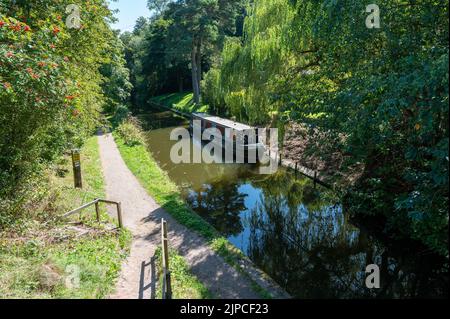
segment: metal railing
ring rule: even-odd
[[[167,227],[167,223],[163,218],[161,221],[161,229],[162,251],[162,267],[163,271],[162,290],[162,299],[172,299],[171,274],[169,268],[169,253],[168,242]]]
[[[100,208],[98,204],[103,203],[111,205],[116,205],[117,209],[117,214],[119,226],[119,228],[123,228],[122,211],[121,203],[119,202],[112,201],[101,199],[95,199],[95,200],[84,205],[63,215],[62,217],[65,218],[80,212],[94,205],[95,205],[96,212],[97,222],[100,222]]]

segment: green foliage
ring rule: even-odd
[[[352,187],[343,189],[346,207],[354,215],[369,215],[386,222],[386,232],[415,239],[432,250],[448,256],[448,16],[448,1],[424,0],[411,2],[384,0],[377,2],[381,10],[381,29],[368,29],[365,22],[368,15],[365,11],[367,3],[360,0],[331,1],[287,0],[255,0],[249,9],[249,15],[245,21],[245,34],[242,42],[229,40],[225,45],[220,64],[205,77],[204,86],[209,88],[207,100],[212,109],[226,109],[230,115],[255,124],[269,124],[275,114],[280,122],[296,121],[308,123],[312,129],[322,132],[318,149],[311,150],[317,157],[326,156],[324,149],[340,152],[346,159],[341,168],[344,173],[356,166],[363,165],[363,170]]]
[[[186,111],[193,106],[193,93],[171,93],[163,95],[157,96],[150,99],[151,102],[167,107],[174,108],[181,111],[185,110]]]
[[[121,38],[127,47],[126,54],[127,62],[132,74],[132,82],[135,88],[132,93],[132,102],[135,109],[143,108],[151,97],[172,92],[182,92],[194,89],[194,101],[199,105],[197,88],[199,87],[203,71],[208,69],[216,58],[223,44],[225,37],[232,36],[240,33],[237,22],[243,13],[243,0],[211,0],[205,1],[195,0],[169,1],[149,0],[149,7],[157,11],[150,19],[140,18],[133,32],[123,34]]]
[[[164,11],[170,1],[171,0],[148,0],[148,8],[152,11],[154,10],[158,13],[160,13]]]
[[[88,140],[82,150],[83,190],[73,190],[73,177],[68,173],[71,169],[69,158],[61,156],[67,149],[81,147],[100,122],[100,113],[106,104],[122,103],[126,97],[126,84],[123,93],[114,91],[114,86],[125,84],[127,74],[119,67],[124,61],[120,59],[120,46],[108,23],[112,16],[104,0],[11,1],[0,0],[0,286],[0,296],[7,298],[103,298],[112,290],[123,257],[128,235],[126,231],[116,234],[99,235],[105,228],[95,223],[92,214],[84,216],[84,227],[88,228],[95,234],[84,238],[78,238],[66,228],[58,216],[94,198],[104,197],[103,182],[97,146],[95,138]],[[80,5],[83,24],[80,29],[70,29],[65,25],[66,7],[70,4]],[[78,266],[81,272],[81,285],[79,289],[68,289],[64,283],[69,265]],[[103,218],[108,218],[106,213],[102,212]]]
[[[88,2],[80,0],[36,1],[18,1],[0,0],[0,197],[2,204],[0,212],[0,219],[4,220],[21,213],[29,201],[40,196],[33,186],[43,170],[57,159],[67,149],[81,146],[84,140],[93,133],[101,118],[100,113],[105,106],[110,104],[112,109],[126,100],[129,89],[126,71],[123,67],[124,59],[120,57],[122,49],[108,23],[112,17],[105,0],[96,0]],[[70,29],[65,25],[66,7],[70,4],[80,5],[83,24],[80,29]]]
[[[188,114],[196,112],[208,112],[208,105],[197,104],[193,103],[193,93],[171,93],[165,95],[157,96],[150,99],[150,102],[183,112]]]
[[[67,158],[62,160],[50,171],[45,200],[40,201],[41,206],[34,206],[34,213],[26,219],[17,220],[15,226],[9,223],[7,231],[0,233],[0,298],[24,298],[28,299],[43,298],[73,298],[82,299],[105,298],[112,292],[121,264],[127,253],[131,239],[130,233],[125,230],[118,233],[103,233],[104,227],[96,222],[94,210],[86,211],[83,215],[83,225],[95,233],[91,235],[77,238],[66,227],[65,223],[56,217],[95,198],[104,198],[104,187],[97,138],[93,137],[88,140],[82,150],[83,190],[73,189],[73,177],[68,172],[72,165]],[[66,279],[79,269],[80,283],[79,288],[66,286]],[[111,221],[106,212],[102,210],[102,220]]]
[[[56,123],[68,123],[72,117],[72,111],[65,106],[71,88],[65,84],[65,79],[63,73],[67,67],[62,57],[57,55],[49,46],[51,29],[47,26],[31,34],[30,26],[13,18],[1,15],[0,42],[0,185],[0,197],[3,197],[24,181],[39,168],[42,162],[51,160],[61,151],[66,139],[64,132]],[[54,138],[62,136],[62,141]]]
[[[120,107],[128,104],[130,95],[132,89],[132,85],[130,82],[130,72],[126,65],[123,43],[117,36],[112,39],[116,42],[111,43],[110,62],[101,66],[100,70],[105,79],[103,82],[102,87],[103,92],[106,98],[106,106],[103,110],[108,113],[112,113],[117,112]]]
[[[101,237],[86,238],[75,240],[71,243],[49,244],[43,241],[29,240],[24,243],[9,244],[5,242],[0,242],[0,292],[1,298],[47,299],[54,298],[99,299],[106,298],[112,291],[129,242],[128,233],[123,232],[118,235],[114,234],[107,234]],[[70,288],[65,285],[65,279],[72,273],[73,266],[80,270],[80,288]]]
[[[141,23],[137,24],[133,33],[126,32],[120,37],[126,46],[125,54],[128,68],[131,70],[131,80],[134,88],[132,92],[131,101],[134,109],[137,110],[147,105],[149,99],[153,96],[163,93],[179,91],[181,92],[186,89],[190,89],[190,83],[189,68],[187,60],[173,58],[176,54],[175,50],[168,47],[167,43],[169,39],[168,29],[170,25],[170,20],[167,20],[162,17],[152,19],[150,24],[147,19],[142,18]]]
[[[201,84],[202,84],[203,98],[203,103],[210,106],[211,110],[216,114],[221,115],[227,115],[227,110],[225,107],[224,94],[220,90],[220,70],[212,68],[209,72],[208,71],[205,75],[204,79]]]
[[[248,10],[249,16],[245,19],[244,30],[244,42],[231,38],[226,41],[222,52],[220,68],[213,68],[205,77],[203,85],[208,91],[205,102],[215,110],[222,110],[226,107],[228,115],[235,116],[238,120],[256,124],[266,124],[271,118],[271,113],[277,110],[280,105],[270,98],[273,93],[277,79],[287,71],[295,62],[291,52],[283,47],[291,45],[285,38],[293,32],[291,24],[296,10],[287,0],[269,0],[267,1],[257,1],[249,6]]]
[[[144,138],[142,133],[139,127],[139,124],[136,119],[132,117],[128,117],[127,119],[120,124],[117,128],[117,132],[119,136],[124,140],[125,145],[129,146],[144,145]]]
[[[128,118],[131,116],[131,113],[128,107],[123,105],[120,105],[117,109],[115,113],[116,114],[111,114],[109,118],[112,125],[115,129],[117,127],[122,123]]]

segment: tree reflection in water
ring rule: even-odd
[[[412,254],[407,257],[397,255],[393,259],[388,251],[362,231],[350,224],[341,207],[325,201],[325,190],[316,190],[309,180],[296,180],[291,178],[283,171],[253,186],[264,190],[259,202],[251,211],[248,223],[250,228],[249,249],[247,253],[252,260],[292,295],[299,298],[349,298],[438,296],[446,293],[445,283],[439,283],[439,278],[433,276],[423,257]],[[382,289],[370,290],[365,287],[366,266],[374,263],[380,266]]]
[[[147,135],[148,145],[157,161],[183,191],[183,195],[193,209],[208,221],[234,244],[252,259],[254,263],[266,272],[293,296],[303,298],[425,297],[448,296],[448,262],[425,253],[420,253],[406,245],[399,245],[392,240],[379,242],[371,238],[372,225],[365,225],[366,229],[353,226],[329,191],[315,187],[310,179],[299,178],[280,167],[278,173],[270,176],[259,176],[257,167],[246,165],[187,165],[176,165],[170,159],[170,151],[173,143],[169,141],[170,132],[178,126],[188,125],[187,121],[169,112],[152,112],[141,117],[149,131]],[[373,263],[380,265],[382,289],[371,291],[365,288],[365,267]]]
[[[245,204],[245,194],[241,194],[237,184],[229,181],[221,181],[204,185],[198,191],[190,191],[187,197],[188,204],[200,215],[214,226],[219,232],[225,236],[231,236],[240,234],[243,230],[240,213],[246,209]]]

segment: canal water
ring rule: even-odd
[[[188,121],[169,112],[155,111],[139,116],[147,133],[148,147],[159,164],[180,188],[185,199],[192,209],[209,222],[257,265],[295,298],[375,298],[443,297],[448,295],[448,277],[443,275],[446,271],[444,262],[435,256],[408,251],[408,247],[388,247],[351,222],[331,191],[316,185],[309,179],[281,168],[274,175],[260,175],[256,166],[239,164],[173,164],[170,158],[170,150],[176,142],[170,140],[170,134],[176,127],[188,127]],[[371,264],[379,265],[381,273],[381,289],[367,289],[365,268]],[[194,143],[193,147],[202,147]]]

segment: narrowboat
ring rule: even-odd
[[[250,153],[256,154],[256,159],[255,164],[265,154],[267,150],[258,133],[258,129],[245,124],[222,118],[204,113],[193,113],[190,122],[190,131],[192,135],[194,132],[194,121],[199,121],[196,123],[201,123],[200,127],[201,127],[200,131],[202,136],[206,129],[217,129],[217,132],[221,132],[222,140],[214,140],[224,148],[225,148],[226,143],[232,143],[234,155],[239,154],[244,154],[244,160],[248,162]]]

